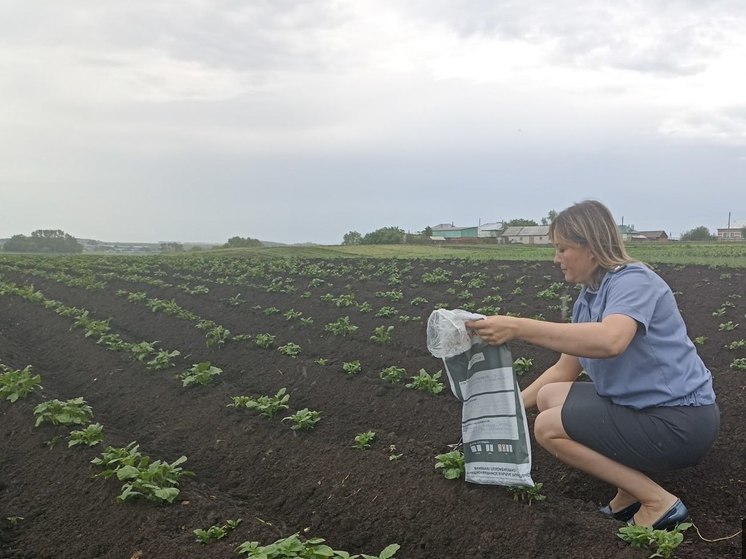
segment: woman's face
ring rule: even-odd
[[[572,283],[578,283],[590,286],[595,275],[598,265],[590,250],[587,246],[567,243],[559,240],[554,244],[555,250],[554,262],[560,265],[566,281]]]

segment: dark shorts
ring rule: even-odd
[[[575,382],[571,388],[561,411],[563,427],[570,438],[620,463],[644,472],[663,472],[696,465],[711,448],[718,434],[720,423],[720,416],[717,404],[698,406],[653,407],[637,410],[612,403],[610,399],[599,396],[591,382]]]

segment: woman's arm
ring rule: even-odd
[[[524,404],[524,408],[530,409],[536,406],[536,401],[539,390],[544,385],[556,382],[570,382],[576,380],[582,369],[578,358],[572,355],[562,354],[557,362],[543,373],[521,393]]]
[[[618,314],[607,315],[601,322],[577,323],[559,323],[499,315],[487,317],[480,320],[466,322],[466,327],[473,330],[487,343],[498,345],[517,339],[525,341],[551,350],[570,355],[593,358],[603,358],[614,357],[624,352],[633,338],[637,330],[637,322],[629,316]]]

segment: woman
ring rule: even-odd
[[[629,257],[610,211],[598,201],[584,201],[560,212],[550,226],[549,236],[555,247],[554,262],[560,265],[566,281],[583,285],[573,308],[572,323],[557,323],[505,316],[493,316],[465,324],[489,344],[501,344],[518,339],[562,353],[558,361],[522,392],[526,408],[538,407],[534,428],[536,441],[565,463],[617,487],[617,494],[599,511],[618,520],[664,530],[690,518],[687,509],[678,497],[657,484],[645,472],[663,472],[697,464],[712,446],[719,429],[719,414],[712,386],[712,376],[695,351],[670,288],[655,272]],[[593,382],[574,382],[584,370]]]

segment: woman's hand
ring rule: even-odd
[[[509,342],[518,337],[518,330],[519,318],[500,315],[495,315],[478,320],[465,322],[466,328],[473,331],[484,341],[493,345],[500,345]]]

